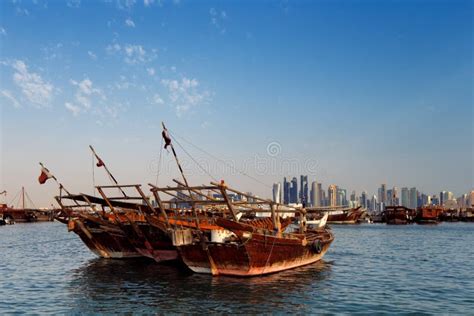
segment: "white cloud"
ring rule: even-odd
[[[67,6],[71,8],[79,8],[81,3],[81,0],[68,0],[67,2]]]
[[[162,6],[163,5],[162,0],[144,0],[143,2],[145,7],[148,7],[152,5],[156,2],[159,6]]]
[[[128,10],[132,8],[136,3],[136,0],[116,0],[117,8],[123,10]]]
[[[125,57],[125,61],[130,64],[134,64],[146,61],[147,53],[145,49],[140,45],[127,45],[124,47]]]
[[[20,60],[16,60],[12,65],[16,72],[14,73],[13,78],[16,85],[20,88],[22,92],[29,101],[38,107],[45,107],[49,106],[52,98],[54,88],[52,84],[44,81],[39,74],[30,72],[29,73],[28,68],[24,62]]]
[[[152,67],[148,68],[147,67],[147,72],[150,76],[154,76],[155,74],[155,69]]]
[[[207,102],[210,96],[209,92],[199,90],[199,82],[195,79],[190,79],[185,77],[180,80],[171,80],[165,79],[161,81],[162,85],[168,89],[170,102],[175,108],[177,116],[181,116],[187,112],[192,108],[201,104]]]
[[[97,60],[97,55],[92,52],[93,51],[88,51],[87,53],[89,57],[93,60]]]
[[[125,21],[125,25],[129,27],[133,27],[134,29],[135,25],[135,24],[131,18],[127,18]]]
[[[13,95],[10,91],[6,90],[1,90],[0,93],[3,97],[9,100],[15,108],[17,108],[21,107],[20,103],[18,101]]]
[[[209,12],[211,19],[211,24],[215,26],[217,30],[219,30],[220,33],[225,34],[226,30],[224,26],[224,20],[228,19],[227,18],[227,14],[226,11],[222,10],[220,12],[216,9],[214,8],[210,8]]]
[[[106,47],[106,51],[109,53],[113,53],[120,52],[121,50],[121,46],[119,44],[115,43],[113,44],[111,44]]]
[[[164,101],[159,94],[155,94],[153,97],[153,102],[156,104],[160,104],[158,105],[164,104]]]
[[[65,105],[66,109],[68,109],[74,116],[78,116],[78,114],[79,114],[81,110],[80,107],[68,102],[66,102]]]
[[[98,96],[105,101],[106,97],[101,90],[93,87],[93,83],[88,77],[83,80],[79,82],[70,79],[70,83],[75,86],[77,86],[77,90],[75,96],[76,104],[78,104],[86,110],[90,109],[92,104],[92,96],[94,95]]]
[[[2,27],[0,27],[0,35],[2,35],[6,36],[7,34],[6,29]]]
[[[135,64],[146,63],[156,58],[157,49],[146,50],[142,45],[134,44],[127,44],[121,45],[117,43],[107,45],[106,50],[109,54],[115,54],[122,55],[125,62],[132,65]]]

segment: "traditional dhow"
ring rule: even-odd
[[[390,225],[401,225],[410,224],[414,222],[416,214],[415,210],[402,206],[386,206],[384,213],[385,222]]]
[[[443,208],[442,207],[432,206],[426,206],[418,209],[416,215],[415,220],[417,224],[438,224],[439,222],[439,217],[443,210]]]
[[[68,230],[74,232],[92,252],[101,257],[106,258],[133,258],[142,256],[131,243],[123,229],[124,218],[117,214],[111,213],[105,209],[106,202],[102,199],[82,194],[77,195],[66,195],[55,198],[61,206],[63,211],[62,216],[57,219],[68,225]],[[121,212],[121,216],[132,216],[133,212],[129,214],[125,212]],[[72,205],[65,205],[66,200],[74,202]],[[101,211],[97,211],[97,206],[103,206]],[[70,215],[66,218],[64,214]],[[132,203],[128,203],[132,207]]]
[[[28,222],[47,221],[52,221],[54,218],[54,213],[58,210],[52,209],[41,209],[34,207],[33,203],[31,199],[28,195],[23,186],[21,190],[17,195],[18,196],[12,200],[18,202],[17,207],[9,206],[5,203],[0,203],[0,217],[8,221],[8,223],[15,223],[13,222],[22,223]],[[30,206],[28,208],[26,201],[28,200]],[[1,193],[6,193],[6,190]]]
[[[320,261],[328,249],[334,238],[330,230],[323,228],[311,230],[306,228],[305,209],[283,207],[287,210],[280,210],[281,205],[261,198],[253,197],[254,202],[245,201],[251,197],[243,193],[228,187],[223,182],[219,184],[213,183],[208,187],[194,187],[193,190],[210,189],[221,193],[222,200],[214,201],[195,200],[193,204],[207,204],[211,202],[216,205],[225,206],[222,212],[223,216],[215,219],[216,228],[225,232],[224,237],[216,239],[212,231],[201,228],[197,219],[195,229],[180,227],[172,228],[173,244],[178,248],[182,261],[193,271],[199,273],[208,273],[214,275],[249,276],[261,275],[286,270]],[[263,221],[258,219],[252,220],[239,219],[237,213],[262,213],[269,212],[272,216]],[[280,214],[289,212],[300,215],[300,227],[295,231],[288,225],[294,218],[280,219]],[[228,192],[236,193],[243,197],[244,201],[231,201]],[[154,188],[155,193],[164,189]]]

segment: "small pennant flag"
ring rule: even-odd
[[[167,149],[167,147],[171,145],[171,139],[169,135],[167,130],[165,128],[162,132],[162,136],[165,142],[164,148]]]
[[[44,184],[48,179],[53,178],[53,176],[46,167],[42,167],[40,177],[39,175],[38,180],[40,184]]]
[[[96,155],[98,162],[96,164],[97,167],[101,167],[105,165],[101,159],[97,156]]]

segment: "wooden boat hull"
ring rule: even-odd
[[[334,238],[330,232],[325,230],[325,239],[319,239],[320,233],[307,234],[306,237],[296,238],[282,237],[257,233],[243,232],[231,227],[225,227],[239,236],[239,241],[226,243],[199,242],[178,247],[180,255],[184,263],[193,271],[199,273],[245,277],[269,274],[302,266],[317,262],[323,258]],[[315,246],[317,242],[320,246]]]
[[[351,210],[349,211],[340,211],[340,213],[333,212],[331,213],[330,211],[327,222],[329,224],[356,224],[362,216],[363,212],[359,210]]]
[[[135,227],[128,223],[123,223],[123,229],[128,239],[138,252],[143,256],[153,259],[158,262],[174,260],[177,260],[179,257],[177,249],[173,246],[170,238],[166,233],[166,232],[151,225],[147,222],[134,222]]]
[[[271,254],[269,253],[271,245],[267,243],[267,250],[264,246],[262,253],[262,245],[257,243],[251,243],[242,248],[235,244],[219,244],[209,244],[207,251],[203,250],[201,245],[189,245],[179,247],[181,257],[183,261],[193,272],[217,275],[239,276],[243,277],[263,275],[282,271],[295,268],[314,263],[322,259],[329,247],[329,243],[325,245],[320,253],[314,253],[307,247],[291,247],[279,245],[275,247]]]
[[[97,220],[80,218],[74,218],[69,221],[68,228],[79,236],[86,246],[96,255],[103,258],[111,258],[116,259],[141,257],[141,255],[130,242],[118,226]]]
[[[415,215],[416,217],[415,210],[414,210],[401,206],[387,206],[384,215],[386,223],[390,225],[404,225],[413,223],[415,220]]]

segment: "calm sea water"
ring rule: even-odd
[[[352,313],[443,313],[474,314],[474,223],[446,223],[436,226],[389,226],[381,225],[333,226],[336,239],[323,262],[308,266],[263,277],[247,278],[214,277],[190,273],[186,268],[160,264],[147,260],[109,260],[96,258],[73,233],[67,233],[66,226],[58,223],[36,223],[0,227],[0,314],[11,313],[144,313],[151,314],[172,312],[210,313]]]

